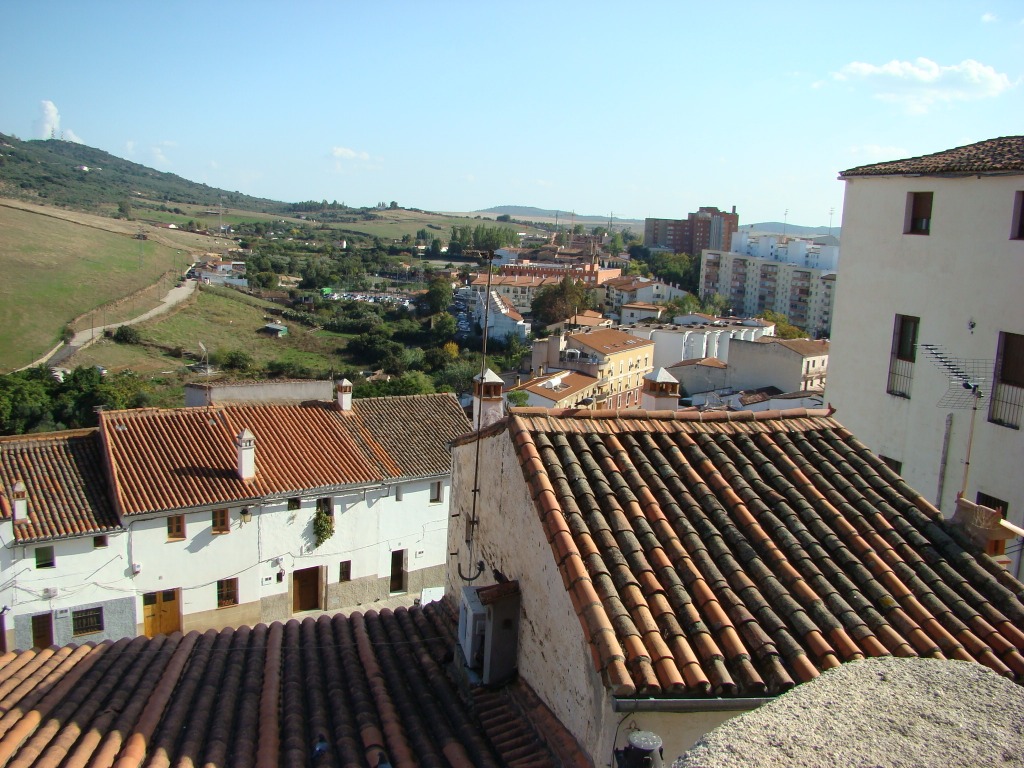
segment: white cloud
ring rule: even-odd
[[[998,17],[993,13],[985,12],[981,17],[981,21],[984,23],[989,23],[997,21]]]
[[[155,145],[150,148],[151,157],[155,168],[171,166],[171,162],[164,152],[164,146],[172,146],[167,141],[159,145]]]
[[[369,153],[341,146],[335,146],[331,148],[330,153],[334,160],[334,172],[343,173],[349,170],[355,165],[361,165],[362,170],[375,170],[375,167],[370,165],[371,157]]]
[[[369,154],[363,151],[357,151],[346,147],[336,146],[331,149],[332,156],[339,160],[357,160],[368,161],[370,158]]]
[[[958,64],[943,66],[923,56],[911,61],[894,60],[880,66],[863,62],[851,62],[832,75],[835,80],[854,83],[864,83],[872,89],[876,99],[886,102],[900,104],[910,113],[923,114],[936,104],[992,98],[998,96],[1016,85],[1005,73],[999,73],[992,67],[969,58]]]
[[[134,156],[136,146],[136,142],[132,140],[125,141],[125,152],[128,157]]]
[[[40,105],[40,117],[33,122],[34,133],[37,138],[42,139],[56,138],[77,143],[84,143],[71,129],[61,129],[61,117],[55,104],[49,100],[41,100]]]

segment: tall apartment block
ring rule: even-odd
[[[731,250],[732,235],[738,230],[738,217],[735,206],[728,213],[711,206],[699,208],[697,212],[688,214],[687,219],[674,220],[649,218],[645,220],[644,245],[649,248],[666,248],[678,253],[700,254],[705,248]]]
[[[792,239],[781,242],[774,236],[752,236],[744,231],[733,235],[733,250],[705,250],[702,254],[700,281],[701,296],[716,294],[724,296],[735,314],[751,318],[769,310],[785,315],[791,323],[806,330],[809,335],[818,338],[830,336],[839,254],[838,246],[819,245]]]

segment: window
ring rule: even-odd
[[[108,539],[107,535],[98,535],[93,538],[93,543],[94,549],[102,548],[106,548],[108,545]]]
[[[301,499],[298,497],[290,497],[287,502],[287,509],[290,511],[299,510],[301,506]]]
[[[912,192],[908,194],[904,234],[928,235],[930,231],[930,224],[932,213],[933,192]]]
[[[443,500],[443,481],[435,481],[431,483],[430,490],[430,503],[441,503]]]
[[[400,484],[395,486],[395,501],[403,501],[403,486]]]
[[[342,583],[351,581],[351,560],[341,561],[339,568],[339,582]]]
[[[993,382],[993,392],[990,400],[988,420],[993,423],[1011,428],[1020,429],[1024,407],[1024,335],[1011,333],[1001,332],[999,336]]]
[[[893,458],[879,454],[879,457],[884,464],[895,473],[901,474],[902,470],[902,462]]]
[[[215,534],[225,534],[230,532],[230,522],[229,509],[215,509],[212,513],[212,532]]]
[[[46,568],[55,568],[55,553],[53,545],[38,547],[34,550],[35,562],[35,567],[39,569]]]
[[[322,513],[332,518],[334,514],[332,499],[331,497],[317,498],[316,507],[317,513]]]
[[[167,518],[167,534],[168,540],[181,540],[185,538],[185,515],[172,515]]]
[[[887,393],[900,397],[909,398],[915,360],[920,319],[912,316],[896,315],[895,319],[891,354],[887,386]]]
[[[83,609],[72,612],[72,619],[73,635],[76,636],[94,633],[103,631],[104,627],[103,610],[99,607],[93,608]]]
[[[1016,191],[1015,196],[1011,229],[1011,239],[1024,240],[1024,191]]]
[[[238,605],[238,581],[236,577],[217,581],[217,608]]]

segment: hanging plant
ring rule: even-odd
[[[328,511],[319,507],[316,511],[313,522],[313,530],[316,540],[317,548],[334,534],[334,518]]]

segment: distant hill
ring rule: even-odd
[[[139,197],[166,202],[207,206],[228,205],[234,209],[279,213],[292,209],[287,204],[214,188],[187,180],[174,174],[161,172],[82,144],[55,139],[24,141],[0,133],[0,196],[88,211],[98,211],[115,207],[119,202]]]
[[[508,215],[518,220],[551,223],[557,219],[559,223],[566,224],[573,220],[577,223],[597,225],[608,225],[609,216],[575,214],[571,211],[550,209],[543,209],[527,206],[496,206],[490,208],[473,211],[474,214],[499,215]],[[612,216],[613,228],[630,228],[642,233],[644,224],[643,219],[627,219]]]
[[[789,236],[805,238],[809,238],[831,234],[837,238],[841,238],[841,229],[838,225],[830,227],[826,225],[813,227],[796,225],[791,223],[775,222],[762,222],[750,224],[741,223],[740,227],[741,231],[751,230],[757,233],[780,235],[784,233]]]

